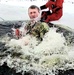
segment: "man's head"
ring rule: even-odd
[[[38,17],[40,13],[40,9],[36,6],[35,5],[31,5],[28,10],[28,14],[31,20],[32,19],[37,18]]]

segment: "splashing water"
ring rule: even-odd
[[[0,57],[0,65],[1,65],[5,62],[7,62],[7,65],[12,68],[14,67],[15,68],[17,72],[19,72],[23,70],[24,71],[29,71],[33,70],[39,72],[37,73],[41,73],[40,75],[42,75],[48,73],[50,75],[55,75],[55,71],[58,69],[63,69],[65,70],[70,69],[72,68],[73,70],[74,64],[74,54],[73,56],[74,50],[74,38],[70,39],[73,35],[73,38],[74,36],[73,34],[67,35],[69,36],[64,36],[64,32],[56,32],[57,30],[57,28],[53,27],[54,28],[50,28],[49,32],[46,33],[44,37],[42,42],[40,43],[37,41],[35,37],[28,35],[26,35],[26,36],[19,39],[18,40],[13,38],[11,39],[12,38],[7,36],[9,35],[4,35],[0,38],[0,42],[5,43],[4,47],[6,47],[6,50],[2,51],[1,50]],[[54,72],[51,71],[54,70]],[[40,74],[36,74],[38,75]]]

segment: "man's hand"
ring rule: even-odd
[[[42,5],[44,6],[40,6],[41,11],[42,10],[47,8],[46,5]]]

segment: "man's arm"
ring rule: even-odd
[[[47,8],[46,5],[42,5],[44,6],[40,6],[41,11],[42,10]]]

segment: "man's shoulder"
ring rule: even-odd
[[[45,22],[41,22],[41,25],[45,27],[43,28],[49,28],[49,25]]]
[[[49,27],[49,25],[45,22],[38,21],[33,24],[35,24],[34,27],[39,27],[43,26],[43,27],[48,29]],[[27,21],[27,24],[25,25],[30,26],[31,25],[31,21]]]

